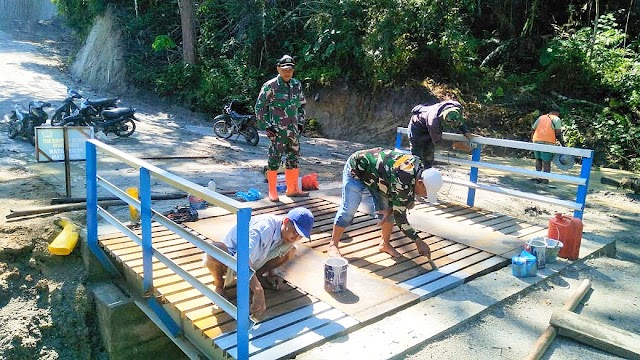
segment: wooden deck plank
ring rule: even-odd
[[[327,324],[332,323],[347,316],[342,312],[335,309],[329,309],[329,310],[316,314],[302,321],[292,324],[287,327],[257,338],[252,339],[249,343],[249,348],[250,358],[255,353],[272,348],[274,344],[278,344],[293,339],[298,339],[303,334],[311,332],[315,329]],[[237,348],[233,346],[228,352],[232,357],[237,357]],[[285,351],[292,351],[289,346]]]
[[[286,264],[281,267],[283,278],[301,288],[305,291],[348,314],[352,314],[377,304],[385,302],[390,306],[397,305],[411,301],[415,298],[409,293],[384,280],[374,276],[357,268],[353,267],[348,270],[347,291],[336,293],[329,293],[324,290],[324,276],[323,271],[325,257],[315,250],[301,245],[296,255],[296,260]],[[364,322],[369,319],[357,319]],[[374,297],[374,293],[379,295]]]
[[[323,302],[316,302],[274,318],[260,323],[250,330],[249,335],[249,340],[263,336],[274,331],[285,327],[291,324],[329,310],[331,307],[327,304]],[[214,339],[214,343],[223,350],[227,350],[238,345],[237,344],[236,331],[220,336]]]
[[[503,267],[509,261],[506,259],[498,256],[494,256],[459,271],[418,288],[412,289],[411,292],[420,296],[422,300],[426,298],[431,297],[457,286],[475,277],[479,276],[487,271]]]
[[[379,252],[379,221],[367,213],[357,212],[352,225],[347,228],[340,249],[349,261],[347,291],[331,294],[324,291],[324,262],[338,205],[324,199],[310,198],[292,203],[267,205],[254,209],[252,214],[269,213],[283,215],[295,206],[306,206],[317,216],[310,242],[300,243],[297,257],[281,269],[285,282],[282,291],[264,289],[268,307],[263,320],[250,333],[251,359],[288,357],[330,337],[349,332],[350,327],[375,319],[451,288],[494,269],[508,264],[508,260],[464,243],[423,230],[425,224],[440,223],[465,229],[467,238],[479,229],[490,235],[485,241],[495,241],[498,235],[516,238],[521,246],[524,237],[534,237],[547,231],[543,228],[523,221],[458,204],[441,203],[437,205],[420,203],[410,212],[429,214],[430,221],[410,221],[419,231],[419,235],[431,246],[433,259],[440,269],[434,272],[425,257],[418,254],[414,243],[394,226],[390,243],[402,254],[400,258],[391,258],[388,254]],[[159,261],[153,262],[155,294],[178,312],[187,326],[191,326],[233,357],[235,353],[235,320],[214,305],[211,301]],[[194,245],[174,235],[163,226],[154,223],[152,228],[154,246],[178,265],[212,289],[213,279],[201,261],[203,252]],[[142,275],[142,254],[138,245],[122,234],[100,235],[100,245],[113,257],[141,279]],[[220,239],[236,224],[235,214],[212,208],[203,219],[185,225],[193,234],[204,239]],[[317,305],[323,309],[315,315],[309,315],[306,309]],[[227,291],[235,303],[235,286]],[[499,234],[496,229],[511,235]]]

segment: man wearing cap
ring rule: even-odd
[[[250,281],[250,289],[252,293],[252,298],[250,311],[253,316],[260,317],[267,308],[261,279],[277,290],[281,279],[274,274],[274,270],[292,259],[296,251],[296,242],[303,238],[309,238],[313,226],[314,218],[311,212],[303,207],[296,207],[288,212],[285,217],[269,214],[259,215],[251,218],[249,226],[249,263],[251,268],[255,270],[255,274]],[[229,284],[233,278],[234,274],[227,266],[207,254],[204,259],[204,266],[208,268],[214,279],[214,291],[225,297],[225,284]],[[235,225],[220,242],[214,241],[213,244],[233,256],[237,254],[237,230]],[[222,279],[226,271],[226,280]]]
[[[421,158],[424,165],[427,169],[433,167],[434,161],[434,146],[442,141],[443,125],[445,121],[450,125],[457,128],[466,137],[470,139],[476,136],[470,132],[464,121],[462,114],[462,106],[458,101],[448,100],[431,105],[423,104],[418,105],[413,108],[411,117],[408,126],[411,149],[411,153]],[[454,144],[454,148],[466,151],[471,151],[467,143],[458,142]]]
[[[390,243],[390,238],[394,222],[405,235],[415,241],[419,253],[431,261],[430,248],[418,235],[408,222],[407,217],[407,209],[413,208],[415,197],[427,197],[431,203],[437,202],[437,193],[442,185],[442,178],[436,169],[424,169],[420,160],[417,156],[403,153],[395,150],[377,148],[373,149],[357,151],[350,156],[343,169],[342,203],[334,220],[331,242],[328,252],[333,257],[342,256],[338,248],[340,240],[347,226],[351,224],[365,189],[369,191],[373,199],[374,210],[379,215],[381,230],[381,241],[378,249],[396,258],[401,255]]]
[[[532,139],[533,143],[555,145],[558,140],[562,146],[566,146],[561,131],[561,120],[559,117],[559,111],[556,109],[551,109],[548,113],[538,117],[532,126]],[[551,163],[554,154],[550,152],[534,151],[534,156],[536,160],[535,164],[536,170],[550,173]],[[534,178],[533,180],[537,183],[547,184],[549,181],[548,179]]]
[[[286,196],[293,197],[308,196],[308,193],[304,192],[298,187],[300,147],[299,141],[300,133],[299,126],[303,124],[305,119],[305,106],[306,102],[303,92],[301,82],[293,77],[295,63],[292,57],[284,54],[277,62],[277,68],[278,76],[264,83],[262,87],[255,106],[255,112],[259,127],[266,131],[268,137],[271,142],[268,153],[269,155],[266,175],[268,183],[268,189],[269,199],[274,202],[279,201],[277,190],[277,171],[284,155],[285,157],[285,168]]]

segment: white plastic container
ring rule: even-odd
[[[210,179],[207,185],[208,188],[213,191],[216,191],[216,181],[215,183],[214,179]]]
[[[276,189],[278,193],[284,193],[286,190],[286,178],[284,174],[278,174],[277,176]]]

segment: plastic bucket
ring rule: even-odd
[[[554,263],[557,259],[559,252],[563,247],[563,243],[559,241],[554,239],[550,239],[545,237],[544,239],[547,245],[546,248],[546,255],[545,253],[546,260],[545,258],[546,263]]]
[[[525,246],[525,250],[526,250],[537,258],[537,268],[540,269],[544,268],[546,264],[546,251],[547,245],[544,240],[534,240],[529,241]]]
[[[347,271],[348,263],[345,258],[328,258],[324,263],[324,287],[326,291],[331,293],[338,292],[342,291],[346,289],[347,281]]]

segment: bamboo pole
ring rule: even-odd
[[[557,335],[558,331],[556,327],[552,325],[549,325],[538,339],[529,353],[525,358],[525,360],[536,360],[540,359]],[[577,306],[584,297],[591,287],[591,281],[586,278],[571,296],[565,303],[562,310],[570,311],[574,311]]]

